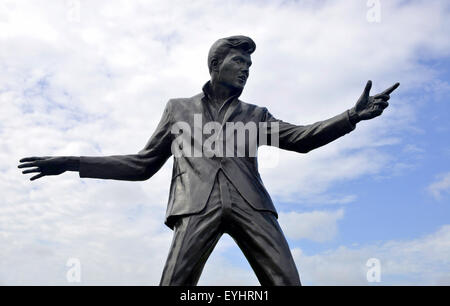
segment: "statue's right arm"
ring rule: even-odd
[[[155,131],[143,149],[136,154],[105,156],[84,156],[76,157],[72,156],[62,157],[43,157],[25,158],[21,160],[22,164],[18,168],[33,167],[38,167],[22,172],[27,173],[37,172],[38,174],[32,180],[47,175],[55,175],[60,174],[66,171],[78,171],[81,178],[87,178],[110,179],[118,180],[137,181],[146,180],[155,174],[163,165],[171,155],[171,146],[173,134],[171,133],[172,119],[170,100],[166,106],[161,119]]]
[[[112,179],[118,180],[139,181],[148,179],[156,173],[163,165],[171,155],[171,144],[172,140],[171,127],[171,117],[170,100],[166,106],[161,119],[155,131],[143,149],[136,154],[95,157],[81,156],[79,159],[79,173],[80,177],[89,178]]]

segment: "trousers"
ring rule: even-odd
[[[200,213],[179,217],[174,226],[174,235],[160,283],[161,286],[195,286],[200,278],[201,273],[208,258],[222,235],[226,233],[232,237],[242,251],[255,273],[261,285],[266,286],[300,286],[301,284],[298,272],[287,242],[274,214],[268,211],[258,211],[252,208],[239,193],[221,169],[217,174],[213,188],[204,209]]]

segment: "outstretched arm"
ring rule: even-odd
[[[275,118],[272,114],[266,110],[264,121],[268,123],[267,130],[268,138],[267,136],[269,146],[275,144],[273,137],[278,137],[278,146],[282,149],[304,153],[308,152],[331,142],[355,129],[356,124],[360,121],[374,118],[382,114],[383,110],[388,106],[388,102],[390,95],[399,85],[398,83],[381,93],[374,96],[369,95],[372,84],[369,80],[363,93],[354,107],[334,117],[308,125],[294,125]],[[278,124],[278,130],[274,127]]]
[[[171,155],[171,144],[172,140],[171,125],[170,100],[166,106],[165,110],[156,130],[151,137],[144,148],[136,154],[93,157],[84,156],[78,157],[71,157],[67,156],[59,157],[29,157],[21,159],[19,168],[28,168],[22,173],[38,173],[29,180],[34,180],[44,176],[57,175],[61,174],[67,171],[79,171],[80,177],[91,178],[137,181],[148,179],[158,171]]]

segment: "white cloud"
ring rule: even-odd
[[[448,272],[450,268],[450,259],[448,255],[450,251],[450,225],[445,225],[434,233],[418,238],[407,241],[387,241],[383,243],[353,247],[342,246],[336,249],[312,255],[304,254],[301,249],[297,248],[292,251],[297,264],[303,283],[307,285],[369,285],[366,277],[368,269],[366,262],[371,258],[376,258],[380,260],[381,268],[381,280],[380,285],[449,285],[448,278]]]
[[[336,236],[338,231],[337,226],[337,222],[344,217],[344,210],[342,209],[335,211],[315,211],[303,213],[292,212],[279,214],[279,222],[286,236],[292,239],[309,239],[313,241],[322,242],[331,240]]]
[[[102,155],[135,153],[140,150],[152,133],[168,98],[192,96],[197,93],[208,77],[206,58],[209,47],[217,38],[240,33],[251,36],[257,44],[250,78],[242,100],[266,106],[279,118],[295,123],[304,124],[335,115],[352,106],[360,94],[367,79],[374,80],[374,93],[397,81],[402,83],[384,116],[369,123],[361,123],[353,134],[306,155],[281,152],[278,168],[261,170],[266,185],[275,199],[299,203],[352,202],[357,194],[328,194],[329,187],[340,182],[379,173],[397,160],[383,152],[383,147],[401,143],[401,132],[414,130],[415,104],[400,95],[413,88],[427,86],[434,90],[434,71],[417,61],[423,57],[438,58],[449,53],[447,1],[413,1],[406,6],[400,1],[383,2],[381,24],[369,24],[365,19],[367,8],[364,1],[322,2],[298,1],[243,2],[237,1],[81,1],[80,22],[70,22],[66,2],[26,1],[2,1],[0,11],[0,106],[0,245],[0,284],[65,284],[66,260],[70,257],[80,257],[86,284],[128,283],[158,283],[170,243],[171,232],[162,225],[171,171],[170,161],[150,181],[142,183],[108,182],[81,180],[73,173],[30,183],[15,166],[21,157],[32,155]],[[202,280],[206,283],[226,270],[215,264]],[[333,236],[328,233],[316,239]]]
[[[442,199],[443,196],[450,193],[450,172],[442,174],[441,174],[436,181],[430,184],[427,188],[428,192],[436,199],[438,200]]]
[[[234,241],[228,234],[224,234],[205,265],[203,272],[198,284],[199,285],[223,286],[223,284],[237,286],[258,286],[259,282],[243,254]],[[229,254],[233,254],[232,258],[230,258]]]

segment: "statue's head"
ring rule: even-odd
[[[244,36],[231,36],[226,38],[222,38],[216,41],[211,47],[208,56],[208,66],[212,81],[217,82],[233,89],[243,89],[249,75],[249,68],[252,64],[251,59],[251,55],[255,50],[256,46],[254,42],[251,38]]]

